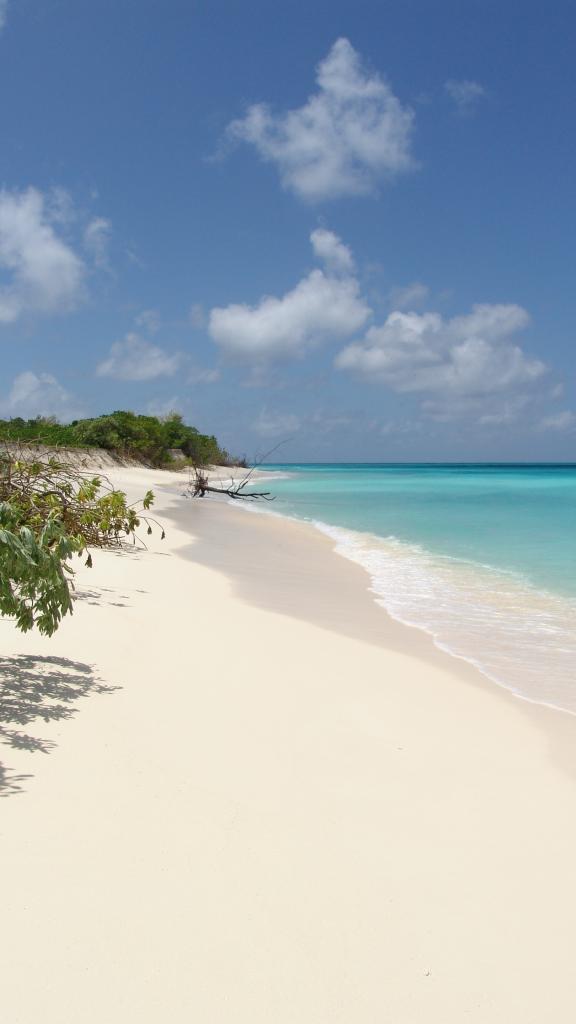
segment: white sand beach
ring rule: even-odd
[[[576,1018],[573,947],[576,924],[576,718],[526,703],[499,689],[466,664],[437,651],[426,635],[393,622],[373,601],[365,571],[334,554],[330,541],[305,524],[245,512],[217,499],[186,500],[177,475],[140,469],[113,469],[109,476],[135,497],[151,486],[156,494],[155,516],[166,526],[166,541],[153,534],[147,551],[94,553],[94,568],[78,570],[76,612],[51,639],[19,634],[10,622],[0,621],[0,668],[3,781],[0,808],[2,1019],[8,1024],[394,1024],[543,1024],[567,1024]],[[43,740],[47,752],[16,749],[14,731]],[[61,706],[56,718],[44,722],[41,707]]]

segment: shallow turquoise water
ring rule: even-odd
[[[370,574],[375,597],[397,618],[428,630],[440,646],[477,664],[487,675],[525,697],[576,711],[576,465],[455,465],[278,464],[262,467],[282,474],[270,484],[276,496],[274,512],[311,520],[334,539],[338,552],[362,564]]]
[[[276,465],[272,468],[289,472],[291,478],[275,480],[276,507],[292,514],[418,544],[434,552],[518,572],[537,585],[566,594],[576,595],[576,466],[358,465]]]

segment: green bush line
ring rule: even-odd
[[[194,427],[185,424],[181,415],[174,413],[162,418],[120,410],[93,418],[75,420],[68,424],[62,424],[52,417],[40,417],[26,420],[19,418],[0,420],[0,441],[12,442],[34,442],[52,447],[83,448],[98,447],[157,466],[169,466],[173,461],[170,450],[180,450],[186,458],[199,465],[218,464],[237,464],[239,460],[232,459],[228,452],[221,448],[214,436],[202,434]]]

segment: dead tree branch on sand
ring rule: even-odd
[[[234,499],[259,500],[273,501],[274,497],[269,491],[246,491],[245,487],[249,484],[253,469],[237,483],[231,476],[229,487],[212,486],[207,471],[199,467],[195,467],[191,476],[185,493],[192,497],[203,497],[208,493],[222,494]]]
[[[262,463],[282,445],[287,442],[284,440],[256,460],[254,465],[237,484],[232,475],[230,479],[230,485],[226,487],[219,487],[211,485],[207,470],[202,467],[195,466],[191,472],[185,495],[193,497],[203,497],[208,493],[222,494],[232,499],[259,500],[272,501],[276,498],[268,491],[245,491],[254,473]]]

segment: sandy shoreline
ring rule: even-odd
[[[19,791],[0,803],[3,896],[2,979],[5,1017],[11,1024],[125,1022],[357,1022],[569,1022],[576,1012],[571,950],[576,917],[573,887],[576,718],[524,703],[485,681],[474,669],[439,652],[425,635],[394,622],[373,602],[364,570],[334,555],[330,541],[304,524],[244,513],[216,501],[184,502],[172,475],[126,468],[109,474],[136,495],[151,484],[157,492],[156,514],[167,526],[167,540],[152,539],[148,553],[96,555],[94,570],[80,572],[76,615],[52,640],[18,635],[9,623],[0,622],[1,684],[20,673],[30,700],[61,705],[61,717],[18,724],[3,715],[2,725],[56,743],[47,756],[4,745],[0,756]]]

